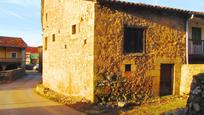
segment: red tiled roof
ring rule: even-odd
[[[123,6],[125,7],[123,8],[128,8],[124,6],[127,6],[133,7],[144,8],[151,9],[160,10],[172,12],[175,12],[187,15],[189,15],[193,14],[197,16],[200,16],[204,17],[204,12],[198,12],[194,11],[186,10],[175,8],[166,7],[162,6],[154,5],[150,5],[142,3],[129,2],[125,1],[117,0],[99,0],[97,1],[101,4],[108,4],[110,6],[118,5]]]
[[[0,47],[11,47],[26,48],[27,46],[27,45],[23,40],[22,38],[14,37],[10,37],[0,36]]]
[[[38,53],[38,47],[27,47],[26,50],[26,52],[34,53]]]

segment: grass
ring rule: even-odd
[[[133,109],[120,113],[123,115],[156,115],[165,114],[163,113],[171,111],[181,108],[185,108],[187,100],[187,96],[169,96],[165,97],[156,99],[158,101],[153,102],[149,102],[145,103],[138,107],[134,107]],[[154,100],[153,98],[152,100]]]

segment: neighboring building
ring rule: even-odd
[[[200,63],[204,64],[204,18],[200,18],[196,16],[192,17],[188,22],[188,41],[189,57],[189,63],[194,63],[198,64]]]
[[[8,37],[0,36],[0,71],[5,70],[15,69],[19,67],[24,68],[25,64],[25,49],[27,46],[27,45],[23,40],[22,38],[10,37]]]
[[[94,101],[96,85],[99,73],[104,72],[104,74],[111,73],[117,73],[122,75],[122,76],[140,83],[133,85],[135,91],[144,88],[148,92],[152,92],[152,96],[176,95],[180,93],[180,88],[181,66],[189,62],[189,57],[191,61],[191,54],[202,54],[199,56],[203,56],[203,42],[201,42],[204,37],[202,33],[204,29],[200,29],[203,27],[204,13],[190,11],[178,9],[136,3],[124,2],[113,0],[42,0],[42,17],[43,39],[43,85],[52,89],[57,92],[70,96],[77,96]],[[193,43],[189,39],[196,40]],[[193,35],[191,36],[191,27]]]
[[[39,54],[38,47],[27,47],[26,50],[26,64],[38,64],[39,62]]]

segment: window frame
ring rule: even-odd
[[[12,59],[16,59],[17,57],[17,52],[11,52],[11,57]],[[13,54],[15,54],[15,57],[13,57]]]
[[[132,72],[132,64],[125,64],[125,72]]]
[[[146,36],[148,27],[144,26],[140,26],[128,25],[124,25],[123,28],[123,33],[122,48],[122,54],[125,55],[134,55],[132,56],[139,55],[140,56],[145,54],[146,52],[146,40],[147,34]],[[143,47],[143,51],[141,52],[130,52],[130,53],[125,51],[125,46],[124,48],[125,44],[125,37],[126,39],[125,32],[126,27],[127,28],[134,28],[143,29],[143,40],[142,38],[143,42],[142,47]]]

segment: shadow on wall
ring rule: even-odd
[[[200,73],[198,74],[193,76],[193,78],[190,89],[189,97],[187,102],[187,106],[188,110],[186,115],[204,115],[204,73]]]

